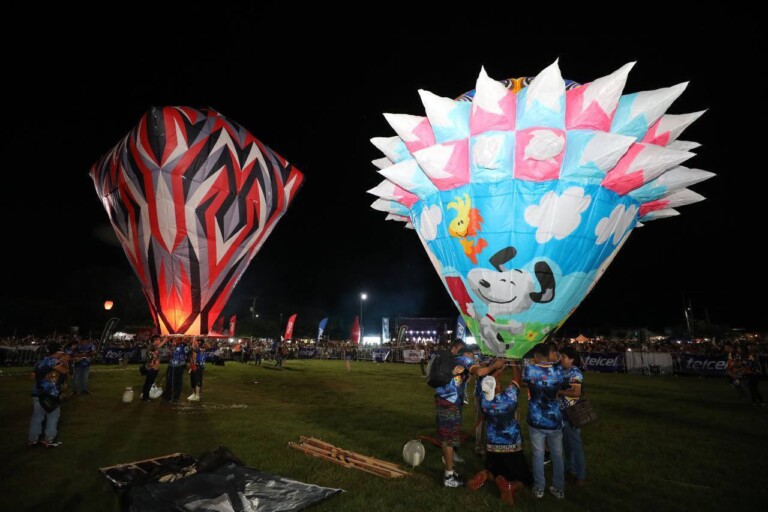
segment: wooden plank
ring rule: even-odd
[[[181,456],[185,455],[180,452],[172,454],[154,458],[136,461],[129,462],[106,467],[98,468],[102,471],[106,471],[111,469],[118,468],[133,467],[139,464],[150,462],[160,465],[157,461],[173,457]]]
[[[289,447],[296,449],[310,455],[326,460],[330,461],[342,466],[361,470],[385,478],[397,478],[403,476],[394,472],[359,461],[352,460],[346,457],[341,453],[337,451],[334,453],[319,447],[307,444],[289,442]]]
[[[372,457],[367,456],[354,452],[336,447],[331,444],[315,438],[307,438],[302,435],[301,440],[307,444],[316,446],[331,450],[331,452],[338,451],[350,459],[354,459],[367,464],[383,468],[384,469],[404,475],[409,475],[410,473],[393,463]]]

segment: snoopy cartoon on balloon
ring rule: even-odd
[[[479,323],[481,335],[488,349],[498,356],[503,356],[510,344],[502,338],[501,333],[505,331],[513,335],[521,333],[525,327],[523,323],[510,318],[508,323],[499,323],[496,318],[505,318],[511,315],[525,312],[534,304],[551,302],[555,297],[556,282],[551,267],[544,261],[535,262],[533,274],[523,269],[508,269],[505,265],[515,257],[518,251],[513,247],[509,246],[495,253],[489,260],[494,269],[476,268],[469,271],[467,281],[471,290],[487,307],[487,313],[481,316],[475,309],[472,303],[467,304],[468,313]]]

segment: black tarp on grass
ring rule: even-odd
[[[105,475],[118,488],[128,489],[123,496],[123,509],[132,512],[194,511],[199,512],[278,512],[300,511],[343,491],[339,489],[322,487],[293,480],[247,467],[225,447],[220,448],[202,456],[197,461],[184,455],[159,459],[161,467],[153,467],[151,472],[141,477],[134,476],[129,466],[122,468],[127,474],[120,474],[121,468],[114,469],[112,474]],[[190,470],[197,471],[189,476]]]

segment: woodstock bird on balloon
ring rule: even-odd
[[[455,100],[419,90],[427,115],[384,114],[398,136],[371,140],[386,156],[373,162],[385,180],[368,192],[378,197],[371,207],[387,213],[387,220],[403,221],[417,233],[436,271],[485,353],[521,358],[530,348],[558,328],[584,299],[636,227],[653,220],[678,215],[676,208],[704,199],[687,187],[712,177],[713,173],[681,166],[699,144],[677,140],[681,133],[704,112],[676,115],[665,113],[688,84],[622,95],[633,62],[608,75],[584,85],[563,79],[556,61],[535,77],[494,81],[481,69],[475,89]],[[505,266],[514,257],[516,270]]]

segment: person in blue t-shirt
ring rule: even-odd
[[[549,346],[541,342],[533,348],[534,363],[525,367],[523,373],[523,382],[528,386],[528,424],[532,450],[534,482],[533,494],[537,498],[543,497],[545,487],[544,462],[544,453],[545,443],[550,448],[553,470],[552,485],[548,490],[558,499],[564,498],[564,466],[562,440],[562,416],[559,405],[558,392],[563,387],[564,379],[561,367],[548,361]]]
[[[482,389],[482,382],[487,376],[476,377],[473,395],[474,400],[475,422],[475,453],[478,455],[485,455],[486,451],[486,426],[481,404],[483,392]],[[477,356],[478,364],[482,367],[490,364],[493,362],[488,356],[482,355]]]
[[[203,375],[205,367],[206,355],[207,357],[206,347],[201,343],[199,339],[195,338],[192,342],[190,361],[190,380],[193,393],[186,399],[190,401],[200,401],[201,397],[201,392],[203,381]]]
[[[438,440],[441,444],[445,469],[443,483],[445,487],[460,487],[464,484],[453,469],[453,463],[463,461],[455,451],[460,445],[461,435],[461,423],[464,387],[470,374],[480,378],[503,366],[503,360],[499,359],[492,364],[482,368],[478,365],[474,358],[467,355],[468,350],[464,341],[456,339],[451,345],[450,352],[455,359],[454,376],[446,385],[436,388],[435,395],[436,417]]]
[[[60,395],[59,376],[64,375],[68,372],[68,358],[60,349],[60,345],[52,342],[48,347],[49,356],[45,357],[36,363],[33,369],[32,376],[34,383],[32,390],[33,414],[30,422],[27,445],[31,447],[39,445],[49,448],[58,447],[61,443],[56,440],[58,423],[60,416],[60,406],[47,412],[40,403],[40,398],[46,395],[58,398]],[[45,423],[44,438],[40,439],[43,429],[43,423]]]
[[[190,348],[190,341],[186,338],[175,337],[173,341],[170,358],[166,374],[166,381],[163,393],[163,400],[166,401],[178,402],[181,395],[183,384],[183,379],[189,358]]]
[[[80,394],[89,394],[88,387],[88,381],[91,362],[91,358],[95,355],[95,346],[86,336],[79,341],[78,345],[74,347],[72,355],[74,362],[73,395]]]
[[[508,505],[514,505],[514,492],[533,482],[530,469],[523,453],[523,445],[520,425],[517,418],[518,401],[520,382],[520,364],[512,364],[512,377],[509,386],[502,390],[501,379],[503,367],[482,379],[482,393],[480,397],[481,407],[486,422],[486,456],[485,469],[476,474],[467,484],[470,489],[477,490],[488,480],[494,480],[501,493],[501,499]]]
[[[563,411],[563,442],[566,478],[578,486],[585,485],[586,469],[584,452],[579,428],[574,427],[568,420]],[[579,368],[581,364],[581,359],[579,353],[571,347],[564,347],[560,352],[560,360],[563,370],[564,380],[570,386],[566,389],[558,391],[561,411],[574,404],[582,395],[583,374]]]

